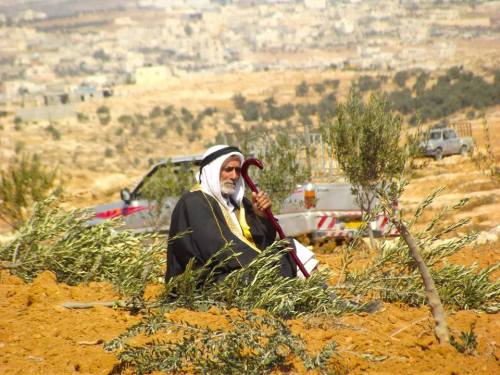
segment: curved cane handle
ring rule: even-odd
[[[246,184],[253,192],[258,193],[258,189],[248,174],[248,168],[252,165],[256,166],[260,169],[263,169],[263,164],[260,160],[251,157],[245,160],[241,168],[241,174]],[[280,225],[279,225],[270,208],[264,210],[266,216],[271,222],[273,226],[279,235],[280,239],[285,239],[286,237]],[[292,259],[304,276],[305,278],[309,278],[309,274],[302,263],[297,256],[295,251],[293,248],[290,252]]]
[[[252,165],[256,166],[260,169],[263,169],[263,164],[260,160],[251,157],[245,160],[241,168],[241,174],[246,184],[253,192],[258,193],[258,190],[256,186],[251,179],[248,174],[248,169],[250,165]]]

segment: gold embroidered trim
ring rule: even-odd
[[[215,199],[219,205],[227,225],[231,232],[242,241],[258,253],[262,252],[254,243],[249,241],[241,232],[229,215],[226,208],[216,199]],[[205,192],[201,191],[205,199],[209,205],[214,219],[215,220],[222,238],[223,238],[226,243],[228,243],[227,239],[224,236],[219,222],[215,214],[214,210],[210,201],[207,197]]]
[[[232,233],[236,236],[242,241],[253,249],[258,253],[261,253],[261,251],[256,245],[253,241],[249,241],[242,233],[243,232],[239,229],[231,218],[227,210],[221,203],[217,201],[220,207],[223,214],[225,220],[228,226]]]
[[[245,209],[243,205],[243,203],[240,208],[235,211],[237,211],[237,215],[238,221],[243,232],[244,237],[249,241],[255,245],[255,242],[253,238],[250,230],[250,226],[248,224],[246,220]]]

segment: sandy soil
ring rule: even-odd
[[[32,284],[27,284],[3,270],[0,277],[0,373],[5,374],[108,374],[117,362],[113,354],[103,352],[103,342],[112,339],[140,319],[125,311],[102,307],[84,310],[72,310],[62,307],[61,303],[71,301],[111,301],[119,298],[106,283],[97,283],[73,287],[57,283],[53,274],[49,272],[41,273]],[[338,342],[338,355],[331,365],[353,374],[370,373],[378,374],[393,373],[420,374],[494,374],[499,368],[500,320],[498,316],[475,311],[462,311],[450,314],[448,320],[453,334],[458,335],[462,331],[468,331],[471,324],[475,324],[478,346],[476,354],[469,356],[458,353],[452,346],[439,346],[433,334],[433,325],[428,307],[413,308],[400,304],[385,303],[381,311],[374,314],[347,315],[339,318],[329,317],[311,317],[287,321],[293,333],[299,335],[305,340],[308,350],[315,353],[331,340]],[[209,327],[213,329],[228,326],[223,312],[213,308],[207,312],[196,312],[180,309],[171,314],[172,318]],[[498,263],[500,256],[498,248],[483,246],[478,254],[474,248],[465,251],[465,257],[456,256],[454,260],[460,263],[470,261],[470,256],[491,263]],[[335,270],[338,260],[338,254],[319,255],[320,260]],[[294,373],[306,373],[300,362],[291,360],[295,367]],[[364,254],[358,261],[358,267],[363,261]]]

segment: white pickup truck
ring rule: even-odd
[[[460,138],[454,129],[450,128],[435,128],[430,131],[427,139],[420,144],[420,149],[425,156],[432,156],[436,160],[441,160],[445,155],[460,154],[465,155],[470,150],[472,150],[474,143],[472,137],[466,137]]]
[[[321,184],[309,184],[299,185],[282,205],[281,211],[276,216],[286,235],[295,237],[303,235],[307,235],[314,239],[332,237],[341,240],[351,238],[361,225],[362,214],[351,192],[351,185],[344,183],[323,183]],[[178,198],[169,198],[162,202],[163,206],[160,211],[156,209],[156,202],[146,200],[141,194],[145,181],[152,177],[168,164],[165,160],[154,165],[138,183],[130,190],[126,188],[121,191],[121,200],[115,202],[94,207],[95,217],[87,223],[94,226],[105,220],[121,216],[125,224],[124,229],[136,232],[149,232],[157,230],[168,233],[171,213]],[[201,160],[201,154],[191,156],[175,157],[169,160],[175,167],[185,167],[199,164]],[[376,236],[392,235],[396,232],[388,233],[389,227],[387,218],[381,216],[372,222],[371,226]],[[156,225],[160,222],[161,226]]]

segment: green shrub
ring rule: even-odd
[[[379,89],[381,84],[379,80],[371,76],[365,75],[361,75],[358,79],[355,85],[357,89],[361,92],[372,91],[377,90]]]
[[[54,140],[60,140],[61,138],[61,134],[59,130],[51,124],[49,126],[44,129],[51,135]]]
[[[118,122],[123,125],[126,126],[127,126],[131,125],[135,123],[134,117],[133,117],[129,115],[120,115],[118,119]]]
[[[11,226],[16,229],[19,228],[28,217],[33,204],[45,198],[52,193],[57,193],[61,188],[56,186],[57,168],[49,168],[44,165],[38,155],[30,156],[24,153],[21,157],[13,159],[5,169],[0,172],[0,200],[2,203],[0,206],[0,217]]]
[[[111,114],[109,108],[106,106],[103,105],[99,107],[98,108],[96,111],[99,121],[101,125],[108,125],[111,120]]]
[[[394,77],[394,81],[399,87],[404,88],[407,80],[409,78],[410,74],[408,71],[400,71],[396,73]]]
[[[78,122],[83,123],[84,123],[88,122],[89,118],[86,114],[78,112],[77,114],[77,118]]]
[[[162,111],[160,107],[158,106],[156,106],[150,111],[149,116],[151,119],[159,117],[162,115]]]
[[[245,105],[246,101],[245,97],[240,93],[233,95],[232,100],[235,108],[241,111],[242,111]]]
[[[301,337],[293,334],[285,322],[271,316],[263,316],[248,311],[236,317],[225,314],[231,329],[212,329],[185,322],[180,322],[167,318],[161,314],[150,314],[126,333],[104,345],[107,351],[121,350],[117,355],[121,362],[114,370],[132,368],[136,374],[145,374],[155,371],[169,373],[232,374],[267,374],[283,368],[294,357],[301,360],[306,370],[325,370],[329,361],[335,353],[336,347],[335,342],[329,342],[315,357],[309,354]],[[128,339],[139,335],[148,337],[148,344],[134,346],[124,342]],[[165,338],[173,334],[180,336],[180,340]]]
[[[122,295],[141,297],[147,283],[155,281],[161,276],[163,271],[165,240],[152,235],[135,235],[126,231],[119,231],[122,222],[110,220],[98,225],[90,226],[86,223],[93,217],[93,213],[83,210],[65,211],[56,205],[53,198],[36,203],[31,217],[20,227],[13,240],[0,249],[0,260],[15,262],[18,266],[10,271],[30,283],[40,272],[48,270],[54,272],[58,281],[73,285],[94,281],[109,281]]]
[[[322,83],[317,83],[313,85],[314,89],[318,94],[322,94],[325,90],[325,85]]]
[[[243,108],[241,114],[242,112],[243,119],[246,121],[258,121],[261,116],[261,106],[259,102],[255,101],[246,101]]]
[[[17,140],[15,144],[14,150],[16,155],[20,154],[21,152],[25,150],[26,146],[26,142],[21,140]]]
[[[104,155],[106,158],[110,158],[113,157],[114,153],[113,149],[109,147],[108,146],[105,150]]]
[[[297,85],[295,89],[295,93],[297,97],[306,97],[309,91],[309,85],[304,81],[303,81],[298,85]]]
[[[448,212],[462,208],[468,200],[463,200],[454,206],[444,208],[425,228],[415,235],[424,260],[429,268],[442,301],[444,305],[456,310],[469,309],[478,309],[497,313],[500,309],[500,282],[489,279],[500,266],[497,264],[478,271],[477,265],[466,266],[447,264],[446,259],[477,238],[477,234],[473,233],[444,240],[443,236],[467,224],[469,220],[464,218],[458,222],[447,225],[441,224],[443,218]],[[384,241],[376,258],[361,271],[350,273],[346,279],[346,283],[352,294],[378,293],[383,300],[391,302],[399,301],[414,306],[419,306],[425,303],[426,297],[415,262],[409,253],[408,248],[402,239],[397,239],[393,243]],[[409,223],[409,227],[417,223],[425,209],[431,204],[441,189],[436,191],[426,198],[417,209],[413,219]]]

